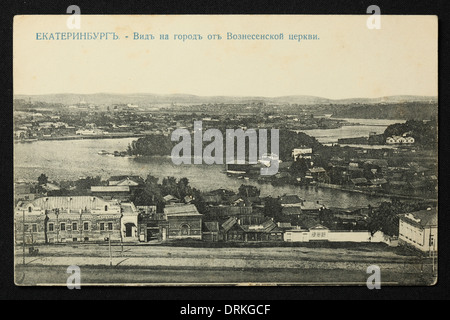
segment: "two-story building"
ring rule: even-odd
[[[437,242],[438,233],[437,218],[437,208],[429,208],[428,210],[424,210],[405,214],[400,217],[399,228],[399,244],[410,246],[423,252],[436,252],[438,247]]]
[[[50,243],[73,242],[101,241],[109,238],[112,240],[121,240],[121,218],[122,216],[120,204],[116,201],[107,201],[99,197],[85,196],[71,196],[67,197],[43,197],[27,202],[20,202],[16,208],[15,213],[15,237],[17,242],[22,242],[25,237],[25,243]]]

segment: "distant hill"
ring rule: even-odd
[[[395,102],[386,103],[349,105],[336,109],[333,113],[333,117],[340,118],[350,118],[373,119],[390,119],[421,120],[429,120],[438,118],[438,107],[437,102],[421,101],[410,101],[408,102],[401,102],[393,103]]]
[[[142,94],[121,94],[97,93],[95,94],[57,94],[35,95],[15,95],[14,99],[21,99],[33,102],[39,101],[54,104],[61,104],[70,105],[85,102],[89,104],[103,105],[120,104],[137,104],[141,106],[152,106],[160,104],[193,104],[224,103],[239,104],[252,103],[281,104],[295,104],[304,105],[327,104],[343,105],[348,104],[367,104],[390,103],[415,102],[437,102],[437,97],[409,96],[394,96],[375,98],[374,99],[364,98],[340,99],[336,100],[313,96],[300,95],[276,97],[257,97],[251,96],[247,97],[225,96],[200,96],[185,94],[177,94],[163,95],[146,93]]]

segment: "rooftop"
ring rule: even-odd
[[[99,197],[87,196],[66,196],[64,197],[45,197],[39,198],[29,202],[23,204],[22,207],[26,207],[30,205],[36,208],[39,208],[43,210],[60,209],[68,209],[72,210],[87,209],[95,209],[107,205],[118,205],[118,203],[116,202],[107,201]]]
[[[280,198],[281,205],[282,204],[297,204],[302,202],[302,198],[301,200],[297,195],[285,195]]]
[[[201,216],[201,215],[197,210],[196,206],[190,204],[190,205],[170,206],[166,206],[164,209],[164,213],[168,216]]]
[[[125,186],[120,186],[116,185],[114,186],[91,186],[91,192],[130,192],[130,190],[129,186],[123,185]]]
[[[437,209],[435,208],[431,208],[431,210],[423,210],[415,212],[405,214],[401,219],[405,220],[409,223],[415,225],[417,225],[423,227],[437,226],[438,218]]]

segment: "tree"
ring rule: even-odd
[[[178,193],[180,197],[180,198],[184,198],[187,196],[193,196],[191,188],[189,186],[189,180],[186,178],[182,178],[177,182]]]
[[[81,192],[82,193],[86,192],[86,190],[88,190],[93,186],[98,186],[102,184],[100,175],[95,177],[87,177],[76,181],[75,184],[77,191]]]
[[[305,177],[308,170],[308,164],[306,159],[298,157],[293,163],[291,167],[290,168],[291,174],[295,177]]]
[[[385,234],[391,236],[399,236],[399,215],[410,212],[412,212],[427,208],[425,204],[419,203],[410,203],[402,202],[394,198],[391,203],[387,202],[383,202],[378,209],[372,211],[369,215],[368,230],[373,234],[377,232],[377,231],[381,231]]]
[[[162,182],[161,191],[164,196],[169,195],[177,196],[180,197],[178,190],[178,187],[177,182],[175,177],[166,177],[168,178],[164,178]]]
[[[275,222],[279,222],[283,220],[282,207],[280,199],[278,198],[277,198],[268,197],[264,199],[265,203],[264,210],[264,214],[265,216],[273,218]]]
[[[165,156],[170,155],[174,145],[171,141],[170,138],[163,135],[153,135],[151,136],[143,137],[138,139],[137,141],[133,141],[127,148],[127,152],[133,155],[154,156]]]
[[[260,191],[257,187],[249,185],[241,185],[239,188],[238,195],[241,197],[259,197],[260,195]]]
[[[48,178],[43,172],[38,178],[38,182],[39,186],[43,185],[48,183]]]

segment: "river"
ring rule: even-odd
[[[309,201],[319,201],[327,206],[336,207],[365,206],[369,204],[376,205],[389,199],[383,197],[354,193],[331,189],[326,189],[311,187],[298,187],[294,186],[274,187],[269,184],[260,184],[255,181],[232,178],[223,173],[225,166],[217,165],[184,165],[178,166],[174,165],[169,157],[156,157],[140,159],[102,155],[98,155],[99,150],[105,150],[110,152],[126,150],[128,144],[132,142],[134,138],[125,138],[121,139],[78,140],[64,141],[38,141],[30,143],[14,143],[14,176],[15,180],[37,181],[37,177],[42,173],[46,174],[51,181],[72,180],[87,176],[101,176],[104,180],[113,175],[139,175],[145,178],[149,174],[162,179],[169,176],[178,178],[187,177],[193,187],[206,191],[221,188],[237,190],[242,183],[258,186],[261,190],[261,196],[280,196],[284,194],[296,194]],[[352,122],[363,123],[360,121],[366,121],[361,130],[355,130],[355,126],[347,126],[340,129],[318,130],[307,130],[306,133],[316,137],[325,142],[346,137],[357,137],[369,132],[383,132],[391,121],[386,121],[381,124],[379,119],[372,122],[366,119],[351,119]]]
[[[298,130],[298,132],[303,132],[307,134],[316,138],[320,142],[325,144],[332,143],[337,143],[340,138],[364,137],[368,137],[370,133],[374,133],[379,134],[384,133],[388,125],[399,123],[405,123],[407,120],[391,120],[369,119],[353,119],[331,118],[337,120],[344,120],[355,125],[350,125],[335,129],[320,129],[302,130]]]

